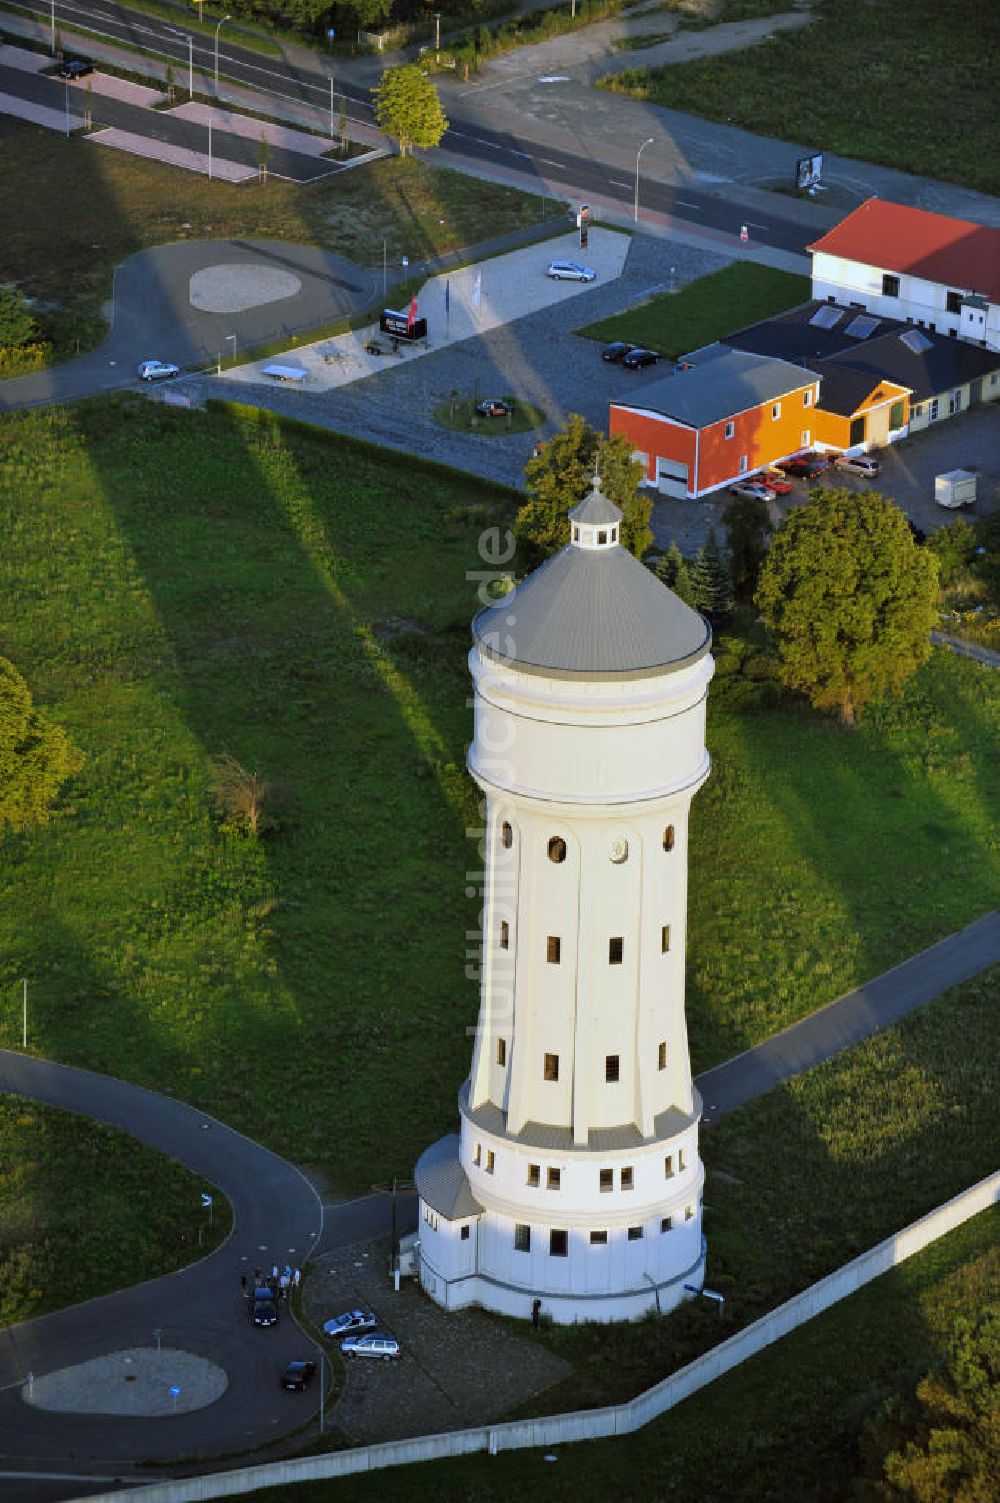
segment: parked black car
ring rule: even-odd
[[[628,351],[624,356],[621,363],[625,367],[631,369],[638,369],[657,364],[659,357],[656,352],[642,347],[637,347]]]
[[[317,1366],[315,1362],[307,1360],[298,1360],[290,1362],[281,1377],[281,1387],[289,1391],[304,1391],[312,1381],[317,1371]]]
[[[91,74],[94,70],[93,64],[83,59],[72,58],[63,60],[58,67],[58,76],[65,79],[78,79]]]
[[[252,1298],[249,1302],[249,1314],[251,1322],[256,1326],[267,1327],[278,1324],[279,1315],[278,1310],[273,1292],[268,1286],[256,1287],[252,1292]]]
[[[601,359],[610,363],[620,363],[626,355],[637,347],[627,342],[615,341],[606,346],[601,352]]]

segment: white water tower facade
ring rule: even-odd
[[[672,1308],[703,1282],[702,1166],[697,1145],[701,1103],[692,1085],[684,1009],[688,826],[691,799],[709,773],[704,714],[713,666],[709,626],[619,545],[621,515],[595,483],[588,497],[571,513],[571,542],[506,597],[475,617],[470,665],[475,688],[475,733],[467,761],[486,805],[481,1002],[470,1075],[458,1094],[460,1130],[427,1149],[418,1163],[420,1277],[425,1292],[448,1309],[476,1304],[522,1318],[538,1310],[558,1322],[622,1320]]]

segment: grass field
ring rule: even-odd
[[[661,294],[626,311],[574,331],[581,335],[605,342],[620,340],[648,346],[673,359],[732,332],[802,302],[810,296],[810,279],[749,261],[739,261],[701,278],[678,291]]]
[[[99,342],[107,328],[101,310],[111,291],[113,266],[141,248],[183,239],[261,237],[319,245],[371,266],[382,266],[383,238],[389,260],[397,266],[402,255],[421,260],[552,217],[565,219],[562,204],[408,159],[392,158],[303,188],[271,177],[265,184],[233,186],[111,151],[100,151],[80,138],[67,141],[50,132],[2,116],[0,134],[9,202],[17,204],[17,213],[8,216],[0,249],[0,281],[17,282],[23,292],[42,301],[42,326],[59,360]],[[53,235],[53,203],[71,203],[74,209]]]
[[[200,1203],[200,1192],[213,1188],[187,1170],[115,1130],[69,1113],[14,1097],[0,1095],[0,1325],[5,1326],[172,1271],[205,1254],[227,1236],[232,1218],[227,1200],[215,1190],[211,1225]]]
[[[87,756],[51,827],[7,842],[0,877],[0,1040],[15,1041],[19,976],[31,977],[38,1050],[161,1088],[165,1084],[298,1161],[321,1164],[344,1191],[410,1172],[418,1149],[451,1126],[479,997],[464,973],[467,930],[477,929],[478,902],[464,894],[475,856],[476,800],[463,763],[470,727],[466,657],[481,528],[510,514],[508,493],[250,412],[178,413],[129,397],[10,417],[0,427],[0,645]],[[715,771],[695,803],[691,855],[689,1014],[696,1069],[760,1039],[993,906],[1000,881],[1000,767],[994,754],[1000,715],[1000,676],[938,653],[898,701],[870,716],[853,736],[739,672],[739,658],[723,640],[708,724]],[[258,843],[221,824],[209,797],[210,759],[225,752],[289,790],[280,832]]]
[[[1000,48],[1000,11],[993,5],[941,4],[939,0],[916,0],[902,8],[890,0],[815,0],[813,23],[799,31],[780,33],[745,51],[676,66],[628,70],[601,81],[612,90],[814,148],[960,184],[994,195],[1000,190],[1000,172],[993,64]],[[959,129],[947,129],[946,121],[961,121]]]
[[[252,1495],[263,1503],[356,1503],[370,1499],[499,1502],[513,1498],[543,1496],[554,1503],[607,1496],[633,1503],[670,1498],[691,1503],[845,1503],[858,1470],[857,1443],[862,1424],[891,1394],[911,1394],[919,1377],[944,1354],[950,1329],[959,1315],[974,1316],[987,1299],[996,1300],[1000,1273],[1000,1210],[993,1207],[853,1296],[837,1305],[643,1429],[620,1440],[561,1446],[554,1450],[486,1455],[286,1488],[262,1489]]]
[[[547,419],[544,411],[534,404],[510,397],[509,402],[513,410],[508,416],[486,417],[476,414],[476,397],[457,397],[439,405],[434,413],[435,420],[443,427],[457,431],[470,431],[484,437],[531,431],[542,427]]]

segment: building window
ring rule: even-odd
[[[694,1210],[694,1206],[689,1204],[689,1205],[685,1207],[685,1220],[689,1221],[694,1218],[695,1211]]]
[[[812,405],[812,388],[804,390],[803,395],[803,399],[802,404],[805,409]]]
[[[953,314],[960,314],[962,305],[962,295],[954,291],[949,291],[946,295],[946,312]]]
[[[686,1169],[685,1156],[685,1152],[682,1147],[678,1152],[677,1156],[678,1172],[682,1172]]]
[[[728,420],[725,425],[725,439],[729,440],[734,437],[734,422]]]
[[[621,1169],[620,1182],[620,1186],[623,1191],[629,1191],[633,1189],[634,1185],[634,1172],[632,1167],[625,1167]]]
[[[573,530],[573,541],[578,543],[580,540],[580,530],[579,526],[574,525]]]
[[[661,953],[668,953],[670,949],[670,927],[667,923],[661,926]]]
[[[540,1166],[537,1164],[529,1164],[527,1174],[527,1183],[529,1187],[540,1187]]]
[[[597,540],[599,545],[604,545],[607,541],[607,532],[601,529],[598,533],[598,538]]]
[[[804,429],[801,434],[801,447],[808,447],[811,443],[811,429]]]
[[[741,475],[746,474],[748,470],[748,456],[744,454],[740,456],[738,468]]]
[[[475,1166],[481,1166],[482,1154],[481,1144],[477,1143],[475,1146],[473,1158],[473,1162]]]
[[[660,1229],[662,1234],[668,1232],[672,1229],[672,1217],[666,1216],[661,1219]]]
[[[501,840],[504,848],[511,848],[513,841],[513,836],[512,827],[509,822],[504,821],[501,828]]]
[[[618,1054],[606,1056],[605,1069],[605,1077],[606,1083],[615,1083],[619,1081],[620,1077],[620,1058]]]
[[[665,1156],[664,1167],[665,1177],[669,1178],[674,1176],[674,1162],[672,1153]]]
[[[504,1067],[506,1063],[506,1040],[501,1038],[497,1040],[497,1064]]]
[[[547,1053],[544,1056],[544,1079],[547,1081],[558,1081],[559,1077],[559,1057],[557,1054]]]
[[[961,400],[961,391],[956,391],[949,394],[949,415],[954,415],[961,410],[962,405]]]
[[[658,1046],[658,1070],[662,1071],[666,1069],[667,1059],[667,1047],[665,1041],[661,1041]]]
[[[665,852],[670,852],[674,849],[675,841],[675,830],[672,824],[664,828],[662,843]]]
[[[772,404],[771,415],[772,420],[778,420],[781,415],[781,402],[776,402]]]
[[[608,1235],[607,1230],[590,1231],[590,1241],[591,1245],[606,1245],[608,1241]]]
[[[557,836],[553,836],[548,843],[548,856],[550,861],[556,864],[561,864],[566,858],[567,849],[565,840]]]
[[[550,1229],[550,1256],[566,1257],[568,1253],[568,1234],[566,1230]]]
[[[487,1150],[485,1169],[488,1174],[493,1174],[495,1167],[495,1153],[491,1150]]]
[[[467,1224],[461,1226],[460,1235],[461,1240],[469,1240],[470,1234],[470,1226]]]
[[[916,404],[912,407],[911,414],[913,418],[918,418],[922,415],[923,409],[922,404]]]
[[[561,1186],[561,1168],[550,1166],[547,1170],[547,1188],[551,1190],[559,1190]]]
[[[628,1241],[635,1241],[643,1239],[643,1227],[641,1226],[629,1226],[627,1234]]]
[[[898,275],[888,274],[883,274],[882,281],[882,294],[887,297],[898,298],[900,287],[900,281]]]
[[[928,420],[932,422],[938,420],[939,410],[939,402],[937,397],[931,399],[928,405]]]
[[[889,425],[892,432],[900,429],[904,426],[905,403],[901,400],[893,403],[890,409]]]
[[[546,956],[547,962],[551,964],[559,964],[561,957],[561,941],[559,936],[547,936]]]
[[[522,1224],[515,1224],[514,1233],[514,1250],[521,1252],[530,1252],[531,1236],[531,1232],[530,1225]]]
[[[609,939],[609,965],[619,965],[623,963],[623,936],[616,936]]]
[[[509,949],[509,923],[505,920],[501,920],[499,927],[499,947],[504,950]]]
[[[613,1169],[607,1168],[599,1171],[600,1192],[605,1193],[613,1192],[613,1180],[614,1178]]]

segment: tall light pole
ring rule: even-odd
[[[639,145],[636,155],[635,178],[634,207],[634,222],[637,223],[639,215],[639,174],[641,153],[649,144],[653,144],[654,138],[648,138]]]
[[[235,364],[237,349],[237,334],[230,334],[225,336],[227,341],[231,341],[233,346],[232,351],[232,362]]]
[[[215,92],[218,96],[219,82],[219,37],[222,25],[231,20],[231,15],[225,14],[216,25],[215,34],[215,61],[214,72]]]
[[[189,52],[189,100],[193,98],[193,36],[189,34],[186,38]]]
[[[69,80],[64,80],[65,90],[65,133],[68,140],[70,135],[70,117],[69,94]]]
[[[329,133],[331,141],[334,139],[334,78],[331,73],[330,80],[329,124]]]
[[[53,57],[56,55],[56,32],[55,9],[55,0],[51,0],[51,35],[50,50]]]
[[[26,976],[22,980],[22,1046],[26,1051],[27,1043],[27,990],[28,982]]]
[[[434,13],[435,27],[435,39],[436,61],[439,61],[440,47],[440,26],[442,14],[439,10]]]
[[[210,115],[208,121],[208,177],[211,181],[213,173],[212,148],[212,120]]]

